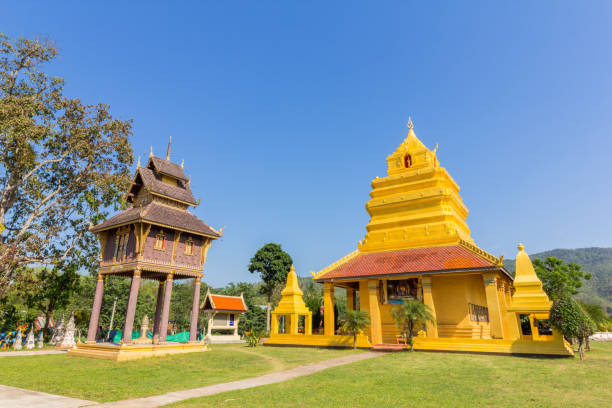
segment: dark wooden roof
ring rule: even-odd
[[[171,161],[160,158],[161,157],[152,156],[149,161],[149,164],[145,167],[150,167],[151,165],[159,172],[176,178],[185,181],[187,181],[183,168],[179,165],[171,162]]]
[[[197,204],[192,192],[190,186],[186,181],[178,180],[178,185],[172,185],[164,182],[157,177],[152,169],[140,167],[137,171],[135,180],[130,189],[130,193],[135,196],[138,193],[138,189],[142,187],[137,184],[141,179],[145,188],[154,193],[165,196],[193,205]],[[140,180],[138,177],[140,174]]]
[[[123,224],[135,222],[148,222],[164,226],[172,227],[192,232],[198,234],[217,238],[221,235],[189,211],[176,208],[154,202],[152,202],[142,207],[133,207],[122,212],[91,228],[91,231],[97,232],[118,226]]]

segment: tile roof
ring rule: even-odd
[[[161,157],[151,156],[150,160],[157,171],[174,177],[182,180],[187,181],[183,168],[179,165],[171,162],[171,161],[160,158]]]
[[[221,295],[217,295],[209,294],[210,299],[212,300],[212,304],[209,306],[213,310],[217,310],[240,311],[246,311],[247,309],[243,299],[240,297]],[[208,302],[205,301],[205,307]]]
[[[373,276],[381,276],[428,272],[432,273],[468,269],[491,269],[499,267],[492,262],[488,261],[461,245],[418,248],[372,253],[361,253],[322,275],[315,278],[317,280],[346,279]]]
[[[144,185],[152,192],[173,198],[194,205],[197,203],[190,188],[189,184],[183,181],[179,180],[179,186],[174,186],[157,179],[153,170],[141,167],[137,170],[142,178]]]
[[[182,229],[209,236],[218,237],[221,235],[189,211],[171,207],[154,202],[152,202],[142,207],[134,207],[126,210],[118,214],[91,228],[93,232],[99,231],[128,222],[142,221],[165,225]]]

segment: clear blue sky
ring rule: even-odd
[[[470,212],[468,220],[475,241],[488,252],[514,257],[517,242],[523,242],[531,254],[545,249],[612,245],[612,133],[612,2],[600,1],[430,2],[201,2],[169,4],[114,2],[4,2],[0,16],[0,30],[11,36],[43,35],[56,41],[62,53],[50,70],[66,78],[68,94],[89,103],[106,102],[118,118],[134,118],[133,150],[146,158],[151,144],[158,155],[164,155],[169,134],[175,139],[171,157],[178,162],[183,158],[196,196],[203,199],[195,214],[214,227],[225,227],[224,237],[211,247],[204,280],[217,287],[231,281],[257,279],[246,270],[250,257],[263,243],[278,242],[292,255],[299,275],[322,268],[355,249],[369,219],[364,207],[373,177],[386,175],[386,158],[405,138],[408,115],[414,119],[416,135],[430,148],[439,143],[438,158],[462,188],[461,194]]]

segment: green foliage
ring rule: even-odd
[[[356,338],[357,334],[363,331],[370,323],[369,315],[366,311],[352,310],[348,310],[346,314],[346,319],[341,327],[342,332],[352,334],[354,338],[354,343],[353,348],[356,349]]]
[[[57,49],[52,42],[21,38],[14,40],[0,33],[0,223],[5,226],[0,242],[0,298],[4,297],[24,266],[38,264],[58,266],[61,271],[69,267],[96,269],[99,247],[93,235],[87,231],[90,223],[97,223],[106,217],[105,209],[119,203],[130,181],[129,166],[133,160],[131,147],[128,138],[132,131],[131,122],[114,119],[110,114],[109,107],[103,104],[85,105],[77,98],[68,98],[63,94],[64,80],[45,74],[43,65],[57,57]]]
[[[262,283],[260,290],[262,294],[265,294],[267,298],[267,319],[266,328],[269,332],[270,308],[270,301],[275,290],[279,284],[285,282],[293,261],[289,254],[283,251],[279,244],[272,243],[268,243],[258,250],[251,259],[248,268],[251,273],[258,273],[261,275]]]
[[[580,358],[584,359],[584,345],[590,335],[594,333],[596,327],[594,322],[573,298],[569,297],[563,297],[555,300],[550,311],[550,321],[551,325],[561,332],[567,339],[578,339],[579,343],[579,348]]]
[[[612,331],[612,319],[607,316],[602,306],[598,304],[592,303],[585,303],[579,301],[579,303],[582,308],[596,325],[598,331]]]
[[[431,313],[431,308],[420,301],[411,299],[412,300],[405,300],[403,304],[394,306],[391,311],[391,313],[395,321],[397,326],[405,335],[411,347],[411,351],[413,351],[413,338],[416,333],[416,331],[424,327],[428,322],[435,323],[435,319]]]
[[[256,347],[259,343],[259,341],[261,337],[260,332],[254,331],[253,332],[249,332],[246,336],[246,342],[249,347]]]
[[[565,263],[561,260],[554,257],[547,257],[544,262],[539,259],[534,259],[533,263],[536,273],[543,284],[543,289],[552,300],[560,299],[564,297],[570,297],[576,295],[583,284],[583,280],[591,280],[591,275],[582,271],[581,266],[573,263]]]

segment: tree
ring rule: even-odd
[[[133,160],[128,137],[131,133],[131,121],[114,120],[105,104],[83,104],[79,99],[64,96],[64,79],[47,75],[42,69],[44,64],[53,60],[58,52],[53,43],[36,39],[10,39],[0,32],[0,225],[6,227],[0,236],[0,299],[4,296],[7,290],[24,266],[35,264],[77,268],[96,268],[98,246],[93,235],[87,232],[90,223],[97,223],[107,216],[105,209],[117,204],[130,182],[129,167]]]
[[[544,262],[539,259],[533,261],[534,268],[539,279],[542,281],[544,290],[552,301],[566,297],[570,297],[578,294],[578,290],[583,284],[583,280],[591,280],[591,274],[585,273],[581,270],[581,266],[573,263],[565,263],[561,260],[554,257],[547,257]]]
[[[258,250],[251,259],[248,269],[251,273],[260,273],[263,283],[261,287],[261,293],[266,295],[267,299],[266,324],[266,330],[270,332],[270,318],[271,298],[275,289],[280,283],[285,282],[293,261],[289,254],[283,251],[279,244],[272,243],[268,243]]]
[[[21,272],[21,276],[16,286],[17,291],[24,297],[26,305],[30,308],[35,309],[37,313],[42,313],[45,317],[45,325],[43,329],[43,334],[48,331],[50,319],[57,309],[62,309],[68,305],[71,297],[79,288],[80,277],[73,265],[62,272],[57,267],[51,268],[26,268]]]
[[[435,323],[435,319],[431,313],[431,308],[418,300],[406,300],[403,304],[394,306],[391,312],[398,328],[403,332],[411,347],[409,351],[413,351],[413,338],[416,330],[425,326],[428,322]]]
[[[353,335],[354,341],[354,349],[356,349],[356,342],[357,334],[363,331],[370,323],[369,315],[366,311],[352,310],[348,310],[346,315],[346,319],[341,328],[343,332]]]
[[[589,336],[592,335],[595,329],[595,324],[591,319],[574,299],[570,297],[563,297],[555,300],[551,309],[549,320],[552,326],[559,330],[567,339],[577,339],[579,344],[579,351],[580,359],[584,360],[584,348]]]
[[[582,308],[596,325],[598,331],[610,331],[612,328],[612,319],[609,318],[601,305],[593,303],[578,302],[581,308]]]

